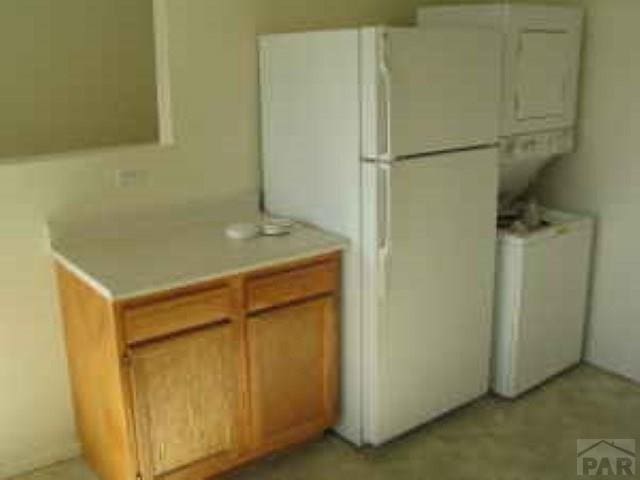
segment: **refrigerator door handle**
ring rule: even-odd
[[[379,164],[378,169],[378,244],[380,252],[383,256],[387,255],[389,249],[390,239],[390,166],[386,164]]]
[[[384,159],[390,159],[391,153],[391,124],[390,120],[391,104],[391,74],[389,66],[387,39],[387,35],[382,33],[378,42],[379,72],[378,101],[378,146],[379,156]]]

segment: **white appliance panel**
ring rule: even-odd
[[[387,241],[380,234],[378,284],[380,299],[372,353],[376,357],[371,420],[368,441],[376,446],[483,394],[488,390],[492,316],[498,155],[494,148],[420,158],[398,162],[387,168],[389,177],[378,188],[388,185],[389,192],[378,196],[387,200],[387,220],[380,223],[388,229]]]
[[[568,33],[560,31],[555,32],[527,30],[520,32],[520,44],[516,69],[516,86],[517,104],[515,114],[517,121],[522,121],[552,117],[561,117],[567,114],[568,109],[572,107],[568,94],[568,88],[570,79],[569,56],[570,39]]]
[[[571,127],[576,123],[582,32],[582,10],[578,8],[546,6],[530,6],[522,5],[505,8],[504,23],[506,44],[505,65],[504,118],[503,127],[508,135]]]
[[[593,228],[593,222],[589,219],[556,212],[548,212],[544,215],[553,219],[556,225],[525,237],[504,234],[499,244],[495,336],[495,347],[493,389],[505,397],[515,397],[562,371],[580,362],[583,349],[584,330],[587,313],[587,302]]]
[[[343,256],[343,287],[345,291],[341,330],[342,351],[341,366],[341,421],[338,429],[341,434],[355,443],[360,443],[362,438],[361,409],[361,347],[360,274],[361,250],[360,219],[360,97],[359,72],[359,33],[356,29],[266,36],[260,38],[263,182],[265,207],[269,212],[309,222],[345,236],[350,240],[350,247]]]
[[[486,29],[460,28],[409,29],[391,28],[383,32],[384,39],[383,62],[388,70],[389,94],[389,105],[388,109],[390,156],[394,158],[473,146],[494,144],[498,136],[500,85],[500,38],[496,33]]]
[[[375,162],[362,162],[362,169],[362,276],[361,291],[363,319],[362,338],[362,350],[363,354],[362,371],[363,402],[362,407],[362,435],[359,444],[372,443],[379,422],[380,398],[377,389],[381,386],[378,377],[382,360],[379,350],[380,346],[378,339],[385,333],[382,329],[386,323],[379,321],[386,316],[387,298],[387,287],[388,231],[389,207],[388,196],[390,189],[390,180],[389,171],[392,164]]]

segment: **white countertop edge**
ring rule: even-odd
[[[244,267],[225,271],[201,277],[196,277],[177,282],[166,284],[126,293],[116,295],[101,283],[89,275],[59,252],[52,250],[53,257],[71,272],[88,284],[102,296],[112,302],[125,302],[143,297],[197,285],[240,274],[268,268],[279,265],[329,254],[335,252],[342,252],[346,249],[347,245],[336,244],[334,246],[307,251],[296,255],[275,258]]]
[[[99,282],[86,273],[63,255],[52,249],[52,254],[55,260],[61,264],[66,269],[86,283],[90,286],[102,296],[109,300],[113,301],[114,297],[111,291],[105,287]]]

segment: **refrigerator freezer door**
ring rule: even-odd
[[[383,242],[382,259],[377,275],[386,277],[377,284],[384,286],[385,294],[378,300],[379,308],[373,327],[374,332],[366,336],[372,344],[365,347],[365,351],[376,358],[376,370],[368,374],[373,396],[369,401],[370,408],[366,428],[368,442],[377,445],[420,425],[483,394],[488,391],[493,297],[495,246],[495,230],[498,154],[496,149],[490,148],[395,162],[389,169],[388,220],[389,242]]]
[[[363,55],[366,59],[368,51],[374,51],[368,45],[377,41],[377,65],[365,68],[363,76],[365,93],[368,84],[378,83],[377,95],[365,96],[364,101],[378,102],[377,108],[365,109],[368,118],[378,120],[378,134],[370,137],[379,151],[377,157],[395,158],[482,145],[494,144],[497,140],[500,102],[501,43],[499,35],[492,30],[479,28],[437,28],[427,29],[403,28],[375,29],[377,37],[369,31],[364,31]],[[366,80],[374,67],[378,76],[377,82]]]

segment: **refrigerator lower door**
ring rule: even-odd
[[[365,419],[366,442],[377,446],[483,394],[488,390],[491,337],[496,233],[495,228],[498,170],[498,151],[490,148],[413,159],[379,167],[375,189],[378,234],[375,243],[377,260],[372,268],[370,285],[377,290],[375,310],[368,309],[365,364],[372,365],[365,377],[368,397]]]

